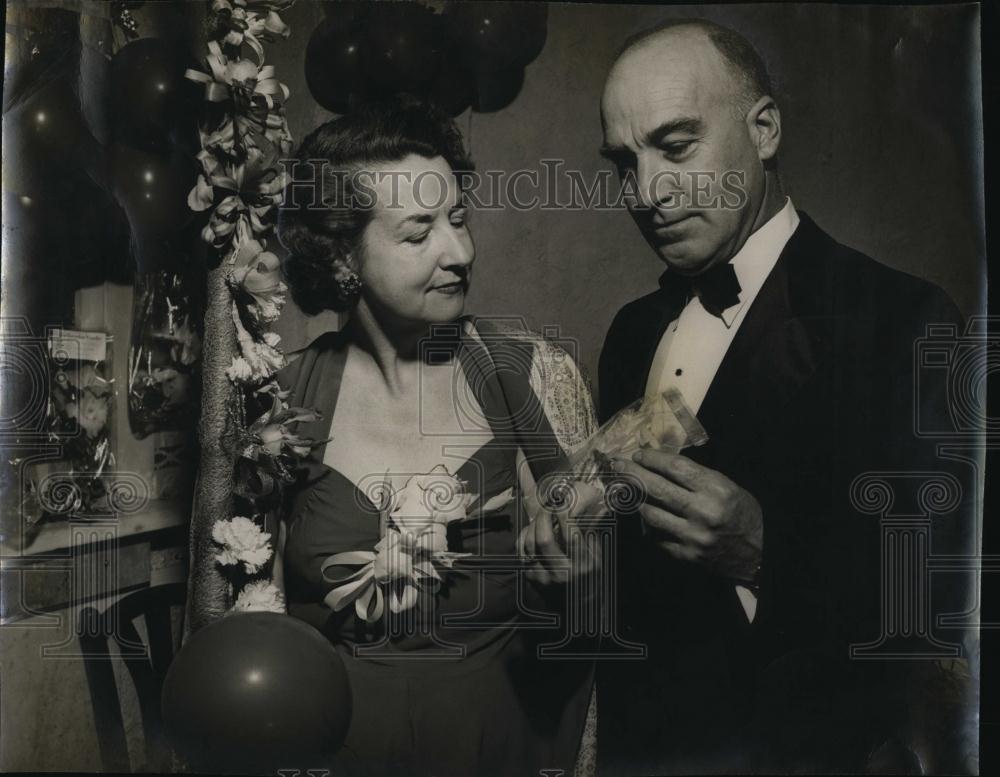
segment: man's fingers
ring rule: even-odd
[[[649,526],[668,535],[671,540],[687,545],[701,545],[705,539],[700,529],[686,519],[652,504],[646,503],[639,508],[640,515]]]
[[[691,548],[685,544],[671,541],[663,540],[658,543],[658,546],[668,555],[680,561],[690,562],[697,560],[697,553]]]
[[[658,473],[669,480],[690,490],[696,491],[703,487],[713,472],[682,455],[668,452],[649,449],[642,449],[633,454],[633,461],[648,469]]]
[[[693,499],[697,498],[693,492],[671,481],[639,463],[623,459],[617,459],[617,471],[635,478],[641,483],[645,497],[657,503],[666,509],[679,514],[687,514],[691,509]]]

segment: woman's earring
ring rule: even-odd
[[[346,300],[353,300],[360,292],[362,286],[359,275],[352,270],[347,270],[341,274],[336,279],[341,296]]]

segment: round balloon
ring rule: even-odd
[[[119,144],[112,146],[111,161],[111,173],[115,195],[125,209],[132,229],[138,238],[165,237],[184,226],[194,215],[187,204],[187,196],[197,180],[197,170],[193,160],[185,154],[179,152],[169,156],[149,153]]]
[[[111,68],[110,55],[87,44],[81,48],[80,55],[78,84],[80,104],[83,115],[92,134],[103,146],[109,144],[113,138],[110,121],[112,97],[110,72]],[[101,21],[109,29],[108,36],[110,42],[110,23]]]
[[[316,101],[324,108],[335,113],[345,113],[355,101],[364,95],[366,86],[362,63],[362,53],[364,46],[364,37],[359,27],[353,24],[345,25],[336,20],[327,19],[319,24],[313,32],[307,45],[304,68],[307,86]]]
[[[525,73],[524,68],[516,67],[502,70],[478,73],[476,77],[475,96],[473,103],[474,110],[481,112],[494,112],[502,109],[512,103],[519,93],[523,85]]]
[[[341,748],[351,717],[350,687],[343,663],[328,640],[308,624],[286,615],[265,612],[232,613],[195,632],[172,662],[163,686],[162,709],[167,732],[178,751],[200,769],[262,773],[279,768],[322,766]]]
[[[478,72],[512,70],[525,66],[534,60],[542,50],[547,36],[547,3],[505,2],[462,2],[449,4],[443,13],[453,40],[461,48],[468,63]]]
[[[440,66],[442,37],[439,18],[429,9],[417,3],[382,3],[373,5],[365,24],[365,44],[363,50],[363,65],[365,74],[378,92],[420,94],[437,73]]]
[[[114,55],[111,65],[111,120],[116,141],[147,151],[164,151],[177,144],[189,145],[196,133],[198,111],[197,86],[183,76],[188,65],[168,44],[158,38],[144,38],[129,43]]]
[[[58,79],[43,86],[19,105],[11,108],[3,117],[3,181],[5,189],[34,197],[52,188],[52,170],[64,170],[68,167],[84,167],[91,163],[97,145],[84,120],[76,93],[67,79]]]
[[[453,117],[460,115],[472,104],[475,94],[475,76],[457,53],[450,51],[444,54],[438,74],[426,90],[426,98]]]

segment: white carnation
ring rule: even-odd
[[[271,331],[263,333],[263,340],[265,344],[272,348],[277,348],[280,343],[281,339],[280,335],[278,333]]]
[[[247,584],[240,593],[230,612],[265,612],[286,613],[286,607],[284,595],[274,583],[268,580],[259,580]]]
[[[245,382],[251,379],[253,375],[253,371],[248,361],[241,357],[233,357],[231,365],[226,371],[227,377],[234,383],[240,383]]]
[[[236,516],[229,520],[217,520],[213,527],[212,538],[221,548],[221,552],[216,555],[216,560],[223,565],[232,565],[243,563],[245,571],[249,574],[255,574],[271,558],[272,550],[269,542],[270,534],[262,531],[258,525],[250,519],[242,516]]]

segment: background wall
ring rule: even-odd
[[[973,6],[873,7],[797,4],[722,6],[644,6],[553,3],[549,7],[548,38],[542,54],[528,68],[523,90],[512,104],[496,114],[465,113],[458,119],[479,169],[540,169],[540,159],[559,158],[588,177],[606,165],[596,154],[602,139],[598,108],[604,77],[623,39],[665,18],[699,16],[739,29],[760,48],[774,79],[785,132],[779,159],[782,176],[793,201],[836,238],[892,266],[929,279],[943,287],[967,315],[977,309],[984,294],[981,104],[978,10]],[[580,360],[593,377],[605,331],[620,305],[653,289],[662,267],[625,212],[509,210],[477,212],[470,221],[478,252],[468,309],[479,314],[524,315],[532,326],[557,325],[563,334],[578,339]],[[302,0],[286,16],[293,38],[268,49],[279,75],[293,91],[287,111],[295,140],[332,115],[314,103],[302,75],[305,43],[322,14],[318,5]],[[303,346],[333,320],[305,322],[290,310],[281,325],[289,350]]]

